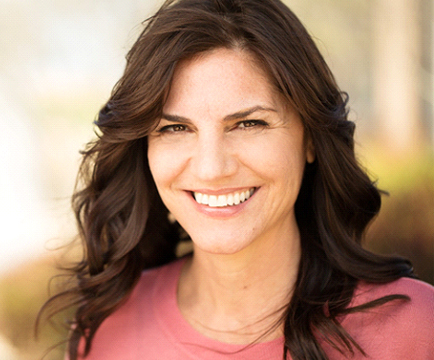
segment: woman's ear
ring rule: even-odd
[[[310,137],[308,137],[306,145],[306,161],[309,163],[313,163],[315,159],[315,148],[312,141]]]

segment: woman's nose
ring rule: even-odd
[[[236,170],[236,157],[231,150],[231,146],[225,140],[224,135],[214,135],[203,137],[197,141],[197,145],[194,151],[193,158],[191,162],[195,176],[200,180],[206,182],[216,181],[233,175]]]

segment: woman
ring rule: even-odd
[[[402,359],[433,359],[434,347],[432,335],[434,289],[414,279],[410,262],[401,258],[376,255],[359,246],[366,227],[380,209],[380,193],[355,161],[353,140],[354,124],[347,119],[347,96],[338,89],[333,77],[309,35],[294,14],[279,0],[168,0],[150,21],[129,53],[125,72],[97,118],[98,138],[84,152],[80,187],[73,199],[86,256],[74,269],[78,285],[60,296],[74,296],[71,302],[77,306],[69,341],[68,359],[345,359],[349,358]],[[176,248],[190,237],[194,246],[191,254],[177,260]]]

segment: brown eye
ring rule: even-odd
[[[238,128],[245,129],[255,127],[265,127],[269,125],[264,121],[260,120],[246,120],[244,121],[243,121],[238,124]]]
[[[181,132],[187,130],[187,128],[185,125],[179,124],[175,124],[173,125],[169,125],[165,126],[158,130],[158,132],[162,132],[160,133],[167,132]]]
[[[172,131],[176,132],[183,131],[187,128],[183,125],[173,125],[172,127]]]

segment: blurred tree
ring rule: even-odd
[[[374,93],[373,99],[375,106],[375,117],[380,135],[379,140],[385,142],[390,150],[402,152],[411,149],[421,149],[431,139],[425,136],[427,132],[424,126],[422,108],[422,80],[421,61],[423,54],[422,28],[421,0],[373,0],[372,15],[374,32],[373,45]]]

